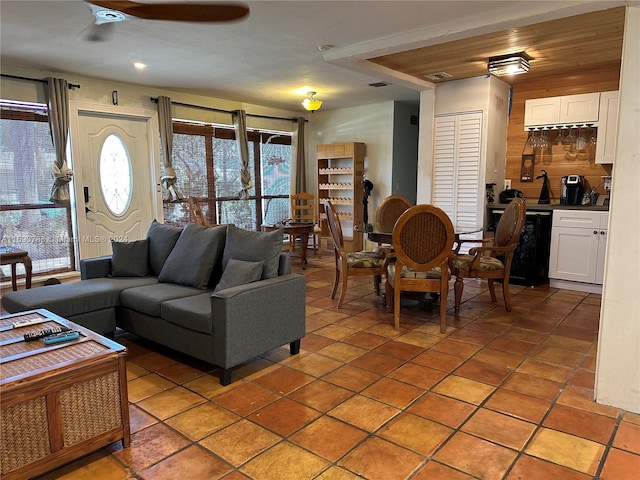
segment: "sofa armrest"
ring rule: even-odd
[[[111,256],[96,257],[80,260],[80,265],[81,279],[85,280],[93,278],[99,278],[106,277],[111,274]]]
[[[305,335],[306,280],[303,274],[288,274],[218,291],[211,296],[212,327],[214,348],[214,363],[223,368],[228,369],[256,356],[300,339]]]

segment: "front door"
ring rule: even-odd
[[[130,241],[143,239],[151,222],[156,216],[155,176],[148,131],[149,118],[117,115],[103,112],[78,111],[77,122],[79,152],[74,153],[74,162],[76,171],[80,166],[82,185],[77,185],[76,190],[78,198],[78,215],[85,217],[79,223],[80,257],[85,258],[112,254],[111,241]]]

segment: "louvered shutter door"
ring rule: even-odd
[[[467,113],[436,116],[435,123],[436,134],[435,143],[433,203],[447,213],[455,225],[481,225],[483,221],[482,213],[483,209],[480,180],[482,112]],[[465,236],[464,238],[482,238],[482,233]],[[461,253],[466,253],[472,245],[463,245]]]
[[[453,221],[455,217],[455,209],[456,167],[455,163],[456,151],[456,116],[447,115],[445,116],[437,116],[435,122],[436,135],[435,141],[434,175],[433,204],[445,211]]]
[[[478,218],[478,207],[480,183],[481,137],[481,129],[482,113],[472,113],[470,114],[458,115],[457,142],[457,181],[456,198],[455,223],[461,225],[476,225],[481,223]]]

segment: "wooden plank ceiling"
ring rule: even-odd
[[[374,63],[425,80],[427,75],[442,72],[452,75],[449,81],[487,74],[487,63],[489,57],[524,51],[531,58],[529,73],[500,78],[511,84],[551,76],[576,74],[581,71],[611,68],[615,64],[620,66],[624,26],[625,6],[505,30],[470,38],[415,49],[370,59]],[[438,83],[445,80],[429,80]]]

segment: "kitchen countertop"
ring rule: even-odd
[[[542,211],[565,210],[574,210],[597,211],[608,211],[610,206],[595,206],[591,205],[587,206],[577,205],[544,204],[530,203],[526,203],[526,207],[527,211]],[[493,203],[486,206],[491,209],[498,208],[496,209],[506,208],[509,204]]]

